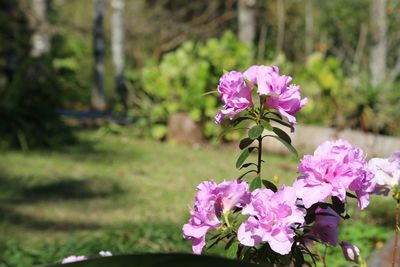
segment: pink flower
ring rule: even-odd
[[[246,109],[253,106],[251,95],[252,88],[245,83],[242,73],[235,71],[230,72],[226,73],[220,78],[220,82],[217,89],[220,95],[220,98],[224,104],[224,108],[220,110],[215,117],[215,121],[218,125],[222,120],[225,115],[233,116]]]
[[[260,95],[266,95],[265,107],[275,109],[283,116],[287,118],[292,125],[296,123],[296,119],[294,116],[307,102],[307,98],[301,99],[300,90],[299,86],[291,84],[292,79],[290,76],[280,75],[278,67],[274,66],[264,66],[251,66],[248,70],[244,72],[243,76],[259,88],[257,92]]]
[[[236,180],[231,182],[224,182],[218,185],[213,181],[206,181],[201,183],[197,188],[197,193],[194,208],[191,213],[192,216],[188,223],[183,226],[183,233],[185,238],[192,241],[192,249],[195,254],[200,254],[205,244],[205,236],[209,230],[216,229],[222,225],[219,218],[223,214],[236,208],[240,208],[250,202],[250,194],[248,190],[248,184],[245,182],[240,180]]]
[[[360,259],[360,252],[359,248],[355,246],[350,243],[345,242],[341,242],[340,246],[341,246],[343,254],[345,259],[352,262],[359,263]]]
[[[87,257],[82,255],[81,256],[77,256],[73,255],[63,259],[61,263],[64,264],[69,263],[82,261],[87,260]]]
[[[334,210],[329,207],[327,209],[319,208],[319,206],[316,210],[316,215],[314,224],[313,224],[310,232],[308,235],[330,245],[335,246],[338,244],[338,225],[340,221],[340,217],[336,213]]]
[[[298,198],[301,198],[304,205],[307,208],[316,203],[326,201],[328,197],[335,196],[339,198],[343,203],[346,201],[346,189],[352,190],[357,194],[358,200],[358,206],[363,210],[369,203],[369,194],[373,192],[375,187],[375,183],[373,175],[368,168],[361,149],[353,147],[347,141],[341,140],[335,141],[327,141],[321,144],[314,153],[314,155],[308,155],[304,156],[298,169],[303,176],[298,177],[294,184]]]
[[[381,158],[374,158],[369,161],[368,165],[372,173],[374,174],[377,185],[375,192],[378,194],[382,194],[387,195],[392,187],[396,185],[400,185],[400,151],[392,154],[389,158],[385,159]]]
[[[268,242],[272,250],[283,255],[288,254],[291,250],[295,234],[293,228],[296,224],[301,225],[304,221],[304,213],[300,209],[296,207],[296,196],[294,188],[290,187],[284,187],[275,193],[268,189],[257,189],[251,193],[251,202],[243,208],[242,213],[250,216],[247,221],[241,224],[238,230],[238,239],[240,243],[246,246],[254,246],[262,242]]]

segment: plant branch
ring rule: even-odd
[[[257,170],[257,175],[259,176],[261,175],[261,171],[262,157],[261,159],[262,155],[262,138],[260,135],[257,139],[259,144],[258,145],[258,153]]]
[[[257,170],[257,174],[260,178],[261,177],[261,173],[262,155],[262,143],[263,139],[262,134],[257,138],[258,142],[258,151]],[[260,108],[256,123],[259,125],[261,124],[264,114],[263,107],[265,99],[261,96],[260,97]]]
[[[399,232],[399,214],[400,204],[400,200],[397,200],[396,207],[396,213],[395,218],[396,216],[395,223],[395,238],[393,251],[392,262],[392,267],[395,267],[396,263],[397,250],[398,246]]]

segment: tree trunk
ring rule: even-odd
[[[256,26],[254,11],[255,0],[238,0],[238,20],[239,40],[249,45],[249,46],[253,46],[253,42],[255,38]]]
[[[386,70],[387,44],[387,33],[386,10],[386,4],[387,0],[371,0],[371,11],[370,16],[372,39],[372,45],[370,53],[370,62],[369,62],[371,74],[371,81],[372,85],[377,85],[383,82],[385,78]]]
[[[114,67],[116,83],[116,91],[119,97],[124,109],[124,113],[126,113],[127,107],[127,89],[124,80],[124,45],[123,47],[124,39],[123,17],[124,9],[124,0],[112,0],[112,6],[113,10],[112,19],[112,55]]]
[[[277,25],[277,48],[276,48],[278,53],[282,52],[283,48],[284,39],[285,31],[285,15],[284,4],[284,0],[277,0],[277,20],[278,18]]]
[[[104,55],[105,51],[104,24],[104,12],[105,8],[106,0],[93,0],[94,6],[94,15],[93,38],[94,64],[94,81],[95,85],[92,91],[92,108],[98,111],[106,111],[106,102],[104,92]]]
[[[314,31],[313,33],[314,27],[313,6],[313,0],[306,0],[305,3],[305,51],[306,57],[310,55],[313,51],[314,41]]]
[[[31,41],[32,45],[31,54],[34,57],[39,57],[44,54],[50,52],[50,38],[49,25],[47,16],[48,10],[48,0],[32,0],[32,6],[33,14],[32,23],[33,33]]]

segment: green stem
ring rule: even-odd
[[[228,213],[224,213],[223,215],[226,225],[227,223],[228,228],[231,228],[230,221],[229,223]]]
[[[257,175],[260,176],[261,176],[261,171],[262,155],[262,138],[261,136],[257,138],[258,142],[258,150],[257,148],[258,153],[257,168]]]
[[[326,264],[327,248],[327,245],[325,245],[324,250],[324,251],[322,259],[323,267],[324,267],[328,266]]]
[[[393,251],[392,262],[392,267],[395,267],[396,263],[397,250],[398,246],[399,232],[399,214],[400,202],[398,199],[396,204],[395,225],[395,238]]]
[[[257,170],[257,174],[260,178],[261,176],[261,172],[262,154],[262,135],[257,138],[258,142],[258,151]],[[256,123],[259,125],[261,124],[264,112],[263,107],[265,99],[262,98],[264,97],[260,97],[260,107],[259,116]]]

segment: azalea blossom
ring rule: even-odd
[[[230,72],[226,73],[220,78],[220,82],[217,89],[220,95],[220,99],[224,104],[223,110],[221,108],[215,117],[215,123],[220,124],[222,120],[225,115],[231,116],[231,117],[248,108],[253,106],[252,100],[251,93],[252,88],[246,84],[242,73],[235,71]]]
[[[64,264],[69,263],[82,261],[87,260],[87,257],[82,255],[81,256],[77,256],[73,255],[63,259],[61,263]]]
[[[318,207],[316,210],[315,222],[312,226],[310,233],[308,235],[330,245],[334,246],[338,246],[338,238],[339,234],[338,229],[338,225],[340,221],[340,217],[336,213],[334,210],[329,207],[325,209]]]
[[[277,110],[282,116],[286,117],[290,124],[295,124],[296,122],[295,114],[307,103],[307,98],[301,99],[300,90],[299,86],[291,84],[292,78],[289,76],[279,74],[279,68],[275,66],[265,66],[261,65],[259,66],[252,66],[243,73],[244,77],[258,87],[257,93],[261,96],[267,96],[264,105],[265,107]]]
[[[248,190],[248,184],[241,180],[236,180],[231,182],[223,182],[218,185],[213,181],[206,181],[201,183],[197,188],[197,193],[194,208],[191,213],[192,216],[187,224],[183,225],[183,233],[185,238],[192,241],[192,249],[195,254],[200,254],[205,244],[205,236],[209,230],[216,229],[222,225],[219,218],[224,214],[236,208],[241,208],[250,202],[250,194]]]
[[[353,146],[345,140],[338,140],[336,141],[327,141],[321,144],[316,150],[313,155],[308,155],[304,156],[298,169],[302,176],[298,177],[293,186],[296,190],[297,195],[302,201],[305,207],[308,208],[314,204],[320,202],[324,202],[330,197],[335,196],[339,198],[341,202],[346,203],[346,190],[350,189],[356,193],[358,200],[358,205],[360,209],[364,209],[369,203],[369,194],[374,191],[376,183],[373,175],[369,169],[365,160],[362,150]]]
[[[254,246],[263,242],[268,242],[272,250],[283,255],[288,254],[291,250],[295,234],[293,228],[304,223],[304,212],[296,207],[296,198],[295,189],[291,187],[284,187],[275,193],[269,189],[257,189],[252,192],[251,197],[251,202],[243,208],[242,213],[251,216],[238,228],[238,239],[240,243],[246,246]]]
[[[400,185],[400,152],[394,152],[390,157],[385,159],[383,158],[372,158],[368,163],[369,168],[375,176],[376,184],[377,182],[376,193],[381,194],[387,195],[392,187],[396,185]]]

